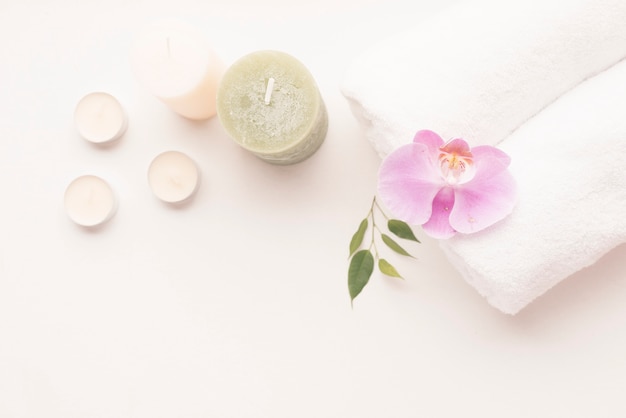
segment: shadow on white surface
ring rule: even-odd
[[[576,273],[554,287],[529,305],[517,315],[516,322],[529,325],[538,321],[543,322],[566,316],[578,317],[590,315],[594,313],[603,311],[607,313],[621,306],[626,299],[626,274],[624,261],[626,257],[626,245],[621,245],[604,256],[595,264]]]

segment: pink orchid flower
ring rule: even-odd
[[[394,216],[410,224],[421,225],[426,234],[439,239],[449,238],[458,233],[471,233],[483,230],[504,218],[512,212],[516,199],[516,189],[514,179],[507,169],[510,163],[510,157],[502,151],[494,147],[484,145],[471,148],[464,139],[454,139],[446,143],[436,132],[424,130],[417,132],[412,143],[399,147],[385,158],[379,171],[378,194],[383,203]]]

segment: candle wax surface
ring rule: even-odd
[[[64,198],[64,202],[67,214],[76,224],[88,227],[96,226],[106,221],[112,217],[116,209],[116,199],[113,191],[106,181],[96,176],[90,175],[86,175],[77,178],[67,187]]]
[[[107,93],[101,92],[95,92],[87,95],[80,100],[76,107],[74,114],[75,124],[81,136],[85,139],[94,143],[105,143],[119,138],[125,132],[127,125],[127,118],[124,110],[116,98]]]
[[[328,123],[326,109],[314,79],[304,65],[290,55],[277,51],[259,51],[241,58],[230,67],[223,76],[218,93],[218,116],[228,134],[239,144],[264,159],[277,164],[290,164],[308,157],[319,148],[325,137]]]
[[[190,198],[195,192],[199,184],[200,177],[198,168],[194,161],[184,153],[176,151],[167,151],[156,156],[150,166],[148,172],[148,180],[153,193],[160,199],[165,202],[172,203],[177,203],[182,202]]]

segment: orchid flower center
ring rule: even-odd
[[[470,180],[474,176],[473,157],[468,144],[464,141],[460,139],[455,139],[440,147],[439,159],[439,163],[443,179],[450,185],[454,185],[464,183]]]

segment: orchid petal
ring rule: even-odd
[[[431,156],[437,157],[439,152],[439,148],[444,145],[444,140],[436,133],[432,131],[428,130],[419,130],[415,135],[413,141],[415,143],[419,143],[427,146]]]
[[[501,220],[511,213],[516,202],[516,187],[514,179],[508,171],[504,170],[491,177],[486,177],[477,175],[469,182],[455,190],[455,201],[449,219],[450,225],[460,233],[473,233],[484,229]]]
[[[411,224],[423,224],[431,217],[433,200],[443,185],[438,169],[433,163],[428,147],[420,143],[413,143],[400,147],[387,156],[382,163],[379,171],[378,192],[380,199],[394,216]]]
[[[422,227],[425,233],[434,238],[439,239],[446,239],[452,237],[456,233],[455,229],[451,227],[449,220],[451,211],[455,202],[455,196],[453,188],[446,187],[446,188],[441,189],[434,199],[432,206],[432,214],[430,218]]]
[[[481,181],[481,179],[489,178],[507,169],[511,161],[509,156],[499,149],[491,146],[478,146],[473,148],[472,149],[473,161],[476,171],[473,180]]]
[[[509,155],[503,151],[493,146],[485,145],[480,145],[472,148],[471,151],[474,156],[474,158],[486,156],[491,156],[500,160],[505,166],[509,165],[511,160]]]
[[[450,141],[440,148],[442,152],[450,153],[454,153],[460,156],[472,158],[473,153],[470,149],[469,145],[464,139],[457,138]]]

